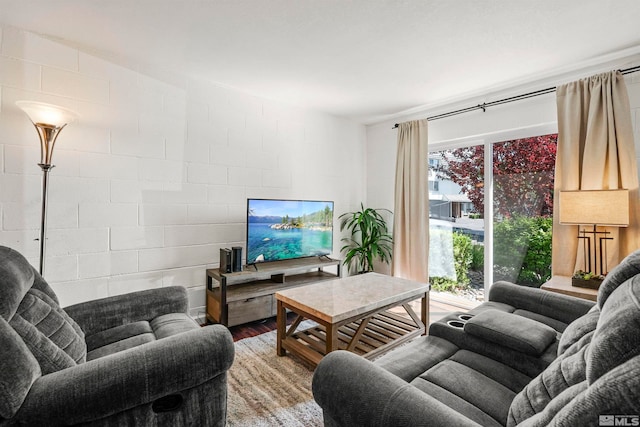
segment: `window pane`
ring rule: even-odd
[[[429,153],[429,190],[430,218],[429,279],[433,290],[451,292],[476,300],[482,300],[484,289],[484,221],[483,217],[484,185],[484,146],[470,147]]]
[[[493,235],[494,281],[505,280],[524,285],[538,287],[551,277],[551,237],[553,206],[553,189],[557,134],[501,142],[493,144],[493,179],[494,183],[493,212]]]

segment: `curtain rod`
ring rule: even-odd
[[[432,116],[426,119],[430,121],[453,116],[481,109],[485,112],[488,107],[499,105],[515,101],[521,100],[555,92],[557,87],[552,87],[543,89],[515,96],[477,105]],[[640,66],[636,66],[630,68],[619,70],[623,75],[635,72],[640,71]],[[398,128],[399,124],[397,123],[393,125],[393,129]]]

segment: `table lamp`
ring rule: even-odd
[[[625,227],[629,225],[629,190],[619,189],[621,190],[595,190],[561,191],[560,196],[559,223],[565,225],[578,225],[578,239],[583,241],[584,264],[587,272],[591,272],[597,275],[606,275],[608,271],[606,252],[607,240],[613,240],[608,231],[604,230],[598,230],[598,226],[603,227]],[[591,226],[593,229],[581,229],[581,226]]]

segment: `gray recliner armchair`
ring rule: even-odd
[[[12,249],[0,246],[0,419],[0,425],[80,425],[84,424],[108,426],[136,425],[165,426],[184,425],[225,426],[226,420],[227,372],[234,359],[234,345],[229,331],[221,325],[201,327],[189,317],[186,290],[180,287],[168,287],[116,296],[75,305],[62,309],[53,290],[24,257]]]

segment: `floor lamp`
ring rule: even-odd
[[[48,178],[49,172],[54,166],[51,162],[54,146],[57,138],[62,129],[68,124],[72,122],[78,117],[77,113],[65,108],[54,105],[44,103],[28,101],[17,101],[16,105],[25,112],[37,130],[40,141],[41,149],[41,160],[38,164],[43,171],[42,184],[42,201],[40,235],[40,250],[39,271],[41,275],[44,275],[44,265],[46,242],[47,196],[48,190]]]
[[[579,225],[578,239],[582,241],[583,247],[585,271],[600,275],[608,274],[607,255],[607,241],[614,240],[606,229],[598,231],[598,226],[605,227],[625,227],[629,225],[629,191],[624,190],[598,190],[560,191],[560,206],[559,223],[567,225]],[[580,226],[592,226],[592,228],[580,230]]]

